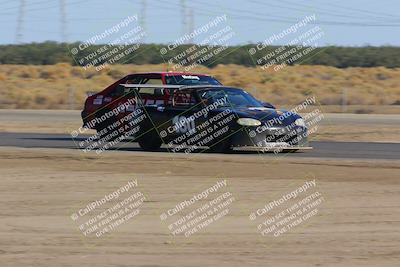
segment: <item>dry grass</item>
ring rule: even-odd
[[[292,66],[276,72],[272,70],[264,71],[258,68],[240,66],[236,65],[219,65],[214,68],[198,67],[192,70],[196,72],[211,74],[227,85],[245,88],[259,98],[277,105],[288,107],[301,102],[308,96],[314,94],[321,105],[341,105],[343,88],[347,88],[347,100],[349,105],[391,105],[400,103],[400,69],[388,69],[383,67],[371,68],[355,68],[341,69],[324,66]],[[117,79],[129,73],[152,71],[164,71],[168,69],[166,64],[154,65],[114,65],[98,72],[94,70],[84,70],[80,67],[74,67],[63,63],[58,65],[40,66],[16,65],[0,65],[0,108],[37,109],[58,109],[73,108],[80,109],[83,104],[87,91],[100,91]]]

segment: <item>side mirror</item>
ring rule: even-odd
[[[271,104],[267,102],[262,102],[262,105],[267,108],[277,109],[276,108],[276,107]]]

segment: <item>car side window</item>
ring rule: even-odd
[[[142,81],[143,84],[148,84],[159,85],[163,84],[161,77],[159,78],[155,78],[143,79],[143,83]]]
[[[124,93],[124,89],[126,88],[122,87],[124,86],[118,85],[116,87],[110,94],[111,97],[118,97],[123,95]]]
[[[144,78],[142,81],[143,84],[156,85],[162,85],[163,83],[161,77],[159,78]],[[158,93],[155,91],[160,91],[153,88],[141,88],[140,91],[141,94],[146,94],[153,95]]]
[[[173,95],[173,106],[178,107],[190,107],[196,105],[197,102],[195,97],[194,96],[193,92],[187,91],[181,91],[177,90]]]
[[[132,88],[125,88],[124,86],[118,85],[116,87],[110,94],[111,97],[120,97],[127,94],[133,90]],[[141,77],[135,76],[137,77],[129,77],[125,82],[125,84],[140,84],[142,79],[142,77]]]

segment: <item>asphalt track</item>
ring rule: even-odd
[[[330,142],[316,141],[309,144],[315,149],[306,151],[287,154],[282,154],[277,156],[302,157],[335,158],[366,159],[400,159],[400,143],[382,143],[360,142]],[[70,135],[64,134],[50,134],[28,133],[0,133],[0,146],[8,146],[28,148],[55,148],[78,149],[77,141],[85,140],[82,138],[78,138],[74,141]],[[137,143],[131,142],[123,142],[117,145],[113,150],[137,152],[142,151],[139,147]],[[260,156],[258,152],[247,153],[239,152],[244,156]],[[160,152],[147,152],[150,153],[170,153],[165,149],[160,149]],[[275,156],[273,153],[264,153],[264,157]]]

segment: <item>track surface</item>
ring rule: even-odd
[[[77,123],[79,127],[81,124],[81,115],[79,110],[28,110],[0,109],[0,123],[10,121],[23,123],[28,122],[38,122],[53,123],[57,122],[68,123]],[[400,124],[400,116],[397,114],[346,114],[330,113],[324,113],[325,120],[321,120],[321,125],[339,124],[343,125],[364,124],[371,125]]]
[[[310,143],[314,150],[287,154],[281,154],[281,156],[300,157],[343,158],[376,159],[400,159],[400,143],[379,143],[357,142],[328,142],[316,141]],[[0,146],[11,146],[29,148],[60,148],[77,149],[77,147],[70,135],[62,134],[49,134],[27,133],[0,133]],[[123,142],[113,150],[128,151],[141,151],[137,143]],[[256,152],[250,153],[242,153],[239,154],[247,156],[257,156],[260,154]],[[151,153],[168,153],[166,149],[161,149],[160,152],[148,152]],[[272,153],[267,153],[262,156],[276,156]],[[79,138],[74,140],[79,141],[84,140]]]

